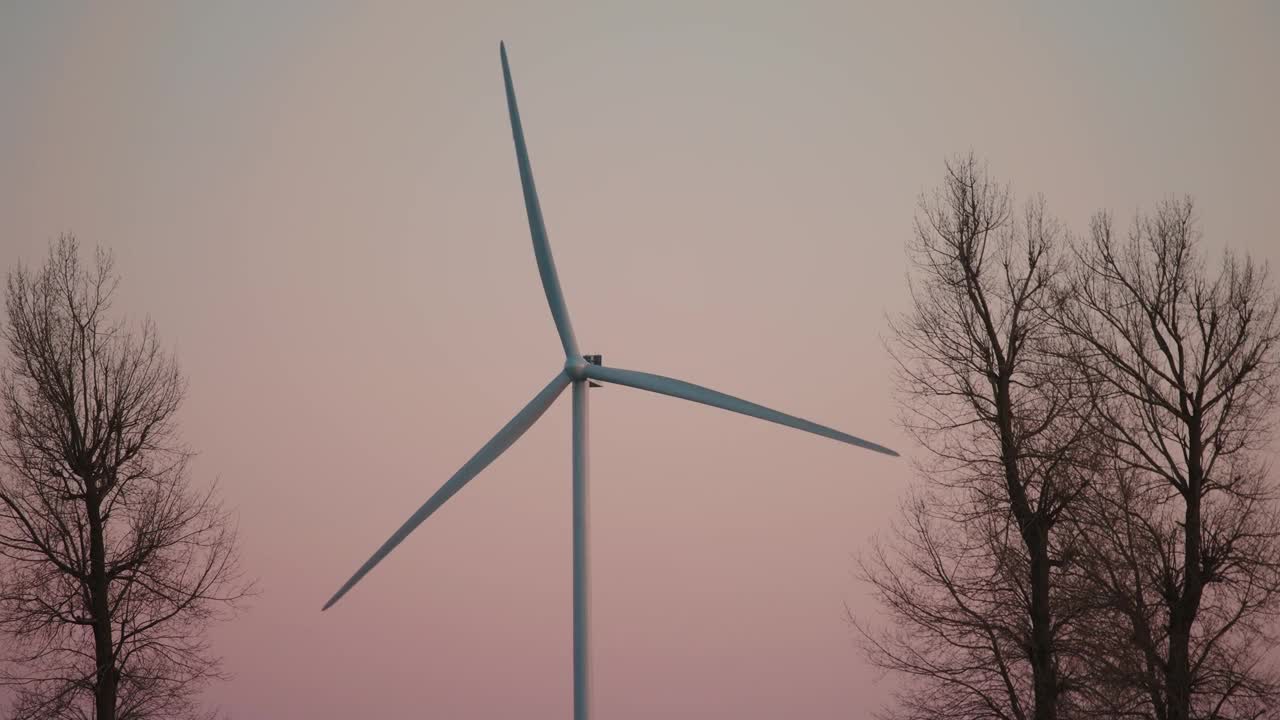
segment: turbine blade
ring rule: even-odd
[[[593,380],[623,385],[688,400],[758,418],[892,456],[898,456],[897,452],[880,445],[807,420],[771,409],[755,403],[687,382],[649,373],[588,364],[585,368],[585,375]]]
[[[358,570],[325,604],[322,609],[326,610],[337,602],[429,516],[507,449],[539,419],[571,381],[567,374],[562,371],[522,409],[491,439],[423,504]]]
[[[508,107],[524,198],[539,274],[563,348],[568,358],[579,358],[580,355],[558,277],[537,195],[504,43],[499,45]]]

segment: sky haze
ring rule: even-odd
[[[49,242],[64,231],[114,250],[123,280],[116,308],[134,319],[150,315],[189,379],[182,434],[200,453],[193,472],[238,509],[245,568],[263,589],[247,614],[213,633],[233,678],[207,694],[235,718],[564,718],[570,713],[570,413],[568,393],[517,444],[438,512],[333,610],[319,606],[410,513],[555,374],[563,360],[531,251],[503,94],[497,43],[505,39],[552,247],[581,349],[614,364],[699,382],[887,445],[905,455],[893,459],[737,415],[616,386],[591,391],[595,713],[601,718],[864,718],[887,698],[889,684],[860,656],[844,612],[876,613],[852,557],[890,527],[919,451],[897,426],[885,317],[906,310],[906,253],[918,197],[941,182],[944,158],[971,149],[1022,199],[1038,192],[1071,232],[1085,232],[1092,212],[1111,208],[1120,226],[1171,193],[1195,196],[1209,254],[1228,247],[1276,264],[1280,251],[1273,212],[1280,197],[1280,7],[1275,4],[735,3],[339,3],[89,4],[8,2],[0,7],[0,267],[42,262]]]

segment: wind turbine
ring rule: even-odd
[[[546,386],[394,532],[393,534],[322,607],[326,610],[335,604],[436,510],[506,450],[540,418],[566,387],[572,385],[572,441],[573,615],[574,719],[588,719],[590,697],[588,587],[588,389],[596,381],[627,386],[691,401],[758,418],[892,456],[899,455],[894,450],[822,425],[688,382],[654,374],[604,366],[599,355],[583,356],[578,347],[555,267],[537,195],[517,105],[505,44],[499,43],[507,103],[534,252],[541,280],[566,359],[565,363]]]

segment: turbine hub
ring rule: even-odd
[[[580,358],[571,358],[566,361],[565,369],[568,375],[575,381],[580,381],[586,379],[585,369],[588,364],[599,366],[602,364],[602,355],[585,355]],[[599,387],[601,386],[593,382],[589,382],[589,387]]]

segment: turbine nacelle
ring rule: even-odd
[[[602,366],[602,355],[597,354],[595,355],[584,355],[583,358],[588,365]],[[588,380],[588,387],[602,387],[601,385],[592,381]],[[586,365],[581,368],[583,378],[586,378]]]

